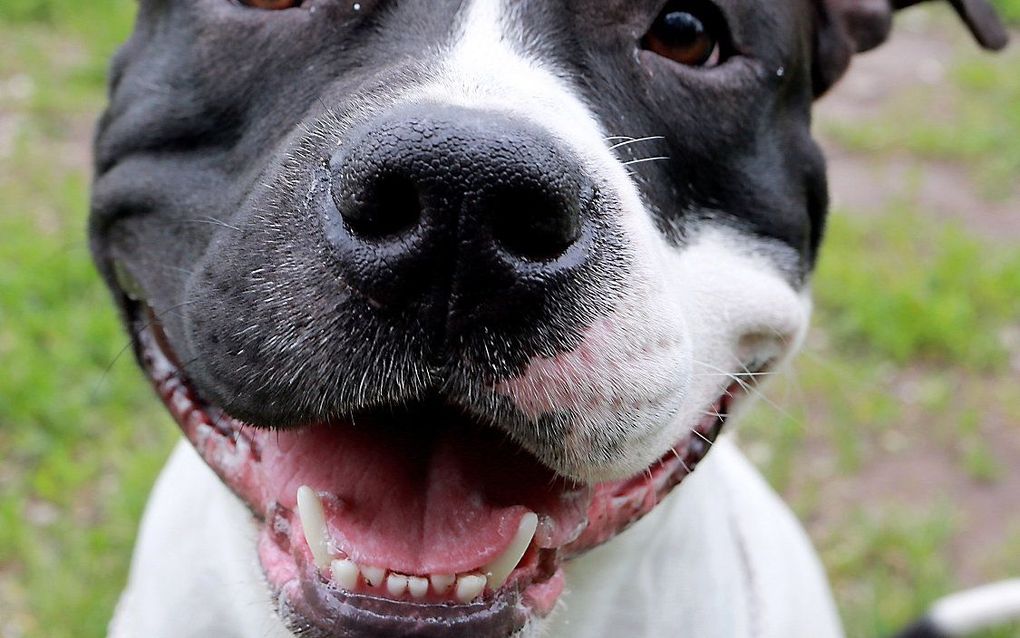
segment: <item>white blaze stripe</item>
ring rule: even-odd
[[[611,180],[625,202],[629,213],[636,214],[642,210],[639,196],[626,172],[609,149],[607,137],[598,119],[583,101],[565,72],[552,68],[533,53],[524,51],[523,36],[512,22],[506,0],[472,0],[462,11],[460,36],[441,63],[436,79],[412,90],[400,101],[429,102],[513,114],[540,126],[575,152],[580,160],[588,163],[587,168]]]

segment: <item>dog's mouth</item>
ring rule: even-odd
[[[725,423],[733,398],[742,393],[739,382],[727,388],[685,438],[644,471],[629,479],[586,485],[558,475],[500,432],[438,400],[358,413],[344,419],[284,430],[259,429],[236,420],[198,395],[182,371],[152,311],[137,327],[141,360],[161,398],[203,459],[250,508],[260,525],[258,551],[262,569],[286,620],[303,636],[512,636],[534,618],[550,615],[564,587],[563,562],[615,536],[652,509],[704,458]]]

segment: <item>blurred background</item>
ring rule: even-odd
[[[816,129],[830,156],[834,211],[815,284],[817,303],[815,328],[792,371],[775,377],[739,431],[743,447],[806,523],[829,570],[850,637],[884,636],[921,613],[930,600],[960,587],[1020,574],[1020,45],[1000,57],[980,54],[948,8],[931,7],[899,17],[894,38],[884,49],[859,58],[844,83],[819,105]],[[130,30],[134,7],[131,0],[0,0],[0,638],[102,637],[125,575],[137,523],[152,481],[178,435],[136,368],[126,339],[92,267],[85,238],[92,125],[103,104],[106,61]],[[1020,28],[1020,0],[997,0],[1014,29]],[[989,635],[1020,637],[1017,626]]]

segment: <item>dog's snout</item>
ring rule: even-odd
[[[327,234],[352,285],[381,303],[406,303],[441,288],[451,298],[463,299],[513,289],[516,294],[527,288],[532,297],[541,296],[541,286],[588,259],[584,238],[590,237],[598,192],[579,161],[551,135],[526,122],[493,112],[434,107],[394,113],[353,135],[330,160],[331,194],[335,209],[327,218]]]

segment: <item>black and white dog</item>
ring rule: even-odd
[[[824,164],[810,131],[811,103],[842,75],[852,55],[886,39],[893,11],[911,0],[142,0],[136,31],[114,62],[110,105],[98,129],[91,234],[95,257],[133,332],[140,361],[186,435],[159,481],[144,520],[130,580],[110,632],[116,637],[466,637],[555,636],[828,637],[842,634],[822,570],[798,522],[720,431],[757,375],[778,365],[796,348],[808,324],[810,274],[823,232],[827,201]],[[1006,37],[985,0],[955,1],[982,44],[995,49]]]

